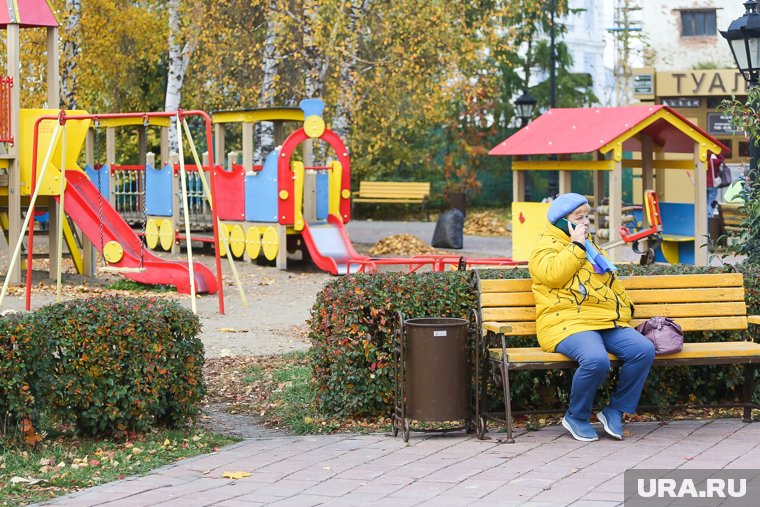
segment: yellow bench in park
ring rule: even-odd
[[[545,352],[539,347],[511,347],[509,337],[536,335],[536,312],[530,279],[481,279],[476,269],[472,275],[479,294],[478,318],[480,330],[475,355],[475,384],[476,388],[475,415],[478,438],[484,438],[487,418],[506,423],[507,442],[513,442],[513,431],[509,375],[511,371],[525,370],[574,368],[578,364],[562,354]],[[621,280],[635,306],[633,326],[657,315],[673,318],[685,331],[747,330],[749,324],[760,325],[760,316],[747,316],[743,278],[741,273],[718,274],[659,275],[622,277]],[[654,366],[737,364],[744,364],[744,387],[742,404],[732,404],[743,408],[743,421],[751,421],[752,409],[760,409],[752,400],[755,388],[755,365],[760,362],[760,344],[752,341],[684,343],[682,352],[656,356]],[[487,413],[487,387],[493,368],[501,375],[504,398],[504,413]],[[609,354],[613,365],[617,362],[617,357]]]
[[[738,235],[741,231],[741,224],[746,217],[745,213],[739,209],[744,206],[744,203],[718,203],[718,208],[721,225],[724,234]]]
[[[352,203],[387,203],[410,204],[420,204],[427,214],[427,204],[430,196],[431,186],[430,182],[405,182],[383,181],[360,181],[358,192],[354,193]]]

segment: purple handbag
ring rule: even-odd
[[[655,316],[638,325],[635,329],[647,338],[654,344],[656,355],[672,354],[681,351],[683,347],[684,337],[683,332],[679,324],[668,318],[659,316]]]

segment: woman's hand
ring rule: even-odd
[[[588,224],[581,224],[577,225],[572,223],[573,222],[568,221],[568,229],[570,234],[570,238],[572,242],[577,242],[581,244],[585,244],[586,239],[588,232]]]

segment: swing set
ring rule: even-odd
[[[211,146],[211,124],[209,116],[202,111],[90,114],[80,111],[61,111],[56,115],[43,113],[37,117],[34,126],[34,140],[31,165],[30,202],[10,263],[8,273],[12,272],[19,258],[24,238],[24,231],[28,230],[26,297],[26,308],[30,309],[34,225],[31,221],[39,195],[52,195],[58,202],[57,238],[60,245],[65,218],[64,211],[76,223],[94,247],[101,252],[103,265],[97,271],[117,273],[142,283],[166,283],[175,285],[180,292],[190,293],[192,310],[196,312],[195,293],[200,292],[212,293],[218,290],[219,312],[224,314],[224,304],[219,243],[218,219],[214,207],[214,179],[212,170],[209,183],[203,180],[204,190],[213,214],[216,275],[203,265],[193,262],[191,241],[187,243],[187,264],[163,260],[146,251],[143,241],[103,197],[102,170],[109,170],[109,164],[95,164],[97,188],[74,162],[79,155],[76,141],[69,143],[66,135],[82,136],[92,126],[94,130],[96,158],[100,158],[100,130],[105,122],[127,122],[141,119],[143,127],[142,146],[147,142],[147,129],[153,119],[173,119],[177,122],[179,138],[179,156],[183,203],[187,204],[186,178],[183,149],[182,129],[197,164],[198,156],[187,122],[187,117],[198,116],[204,121],[207,144]],[[138,192],[137,199],[142,211],[142,238],[145,238],[145,172],[137,183]],[[50,134],[50,139],[44,159],[38,172],[38,150],[42,130],[45,141]],[[57,301],[61,300],[61,249],[57,251]],[[243,302],[248,305],[232,259],[228,253],[228,259]],[[7,292],[11,276],[6,276],[0,297],[0,306]],[[49,127],[41,129],[40,124],[55,121],[51,136]],[[189,223],[185,204],[185,227],[189,238]],[[67,147],[74,147],[75,154],[67,153]],[[226,244],[227,238],[222,235],[221,240]],[[56,166],[55,161],[60,163],[60,171]]]

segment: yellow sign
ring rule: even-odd
[[[656,72],[656,96],[661,97],[714,96],[741,95],[747,95],[747,83],[738,70],[722,69],[715,69],[711,70],[694,70],[670,72]]]

